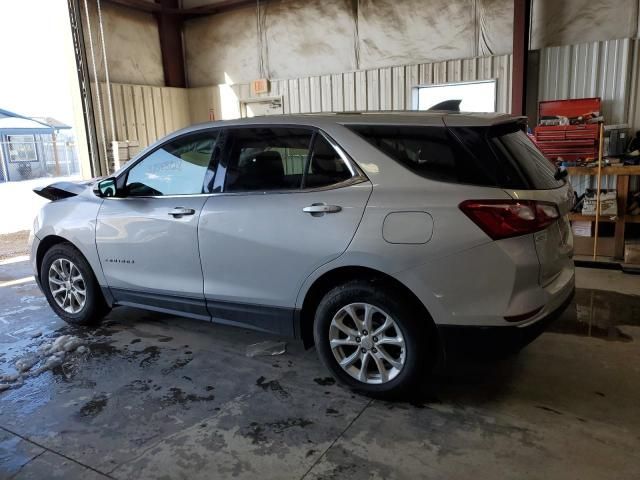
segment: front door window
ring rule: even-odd
[[[156,196],[197,194],[204,193],[204,181],[210,166],[214,152],[218,132],[207,132],[173,141],[157,149],[129,170],[125,190],[127,196]]]

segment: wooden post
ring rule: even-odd
[[[597,250],[599,230],[600,210],[601,181],[601,176],[603,157],[604,128],[604,123],[600,123],[599,151],[598,158],[598,166],[596,200],[596,209],[595,232],[593,254],[593,260],[596,260],[597,254]]]
[[[53,155],[55,166],[54,172],[56,177],[60,177],[60,167],[57,149],[56,135],[56,131],[54,128],[51,137],[52,135],[52,145]]]
[[[624,259],[626,219],[626,212],[630,179],[630,175],[618,175],[616,184],[617,202],[617,216],[615,224],[615,230],[614,239],[615,243],[614,250],[614,255],[616,259]]]

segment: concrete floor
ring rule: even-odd
[[[57,319],[34,284],[26,261],[7,264],[0,261],[0,375],[14,372],[14,361],[63,333],[81,336],[89,350],[67,355],[64,364],[0,393],[0,478],[190,478],[258,478],[264,479],[365,478],[637,479],[640,466],[640,301],[640,278],[613,272],[579,269],[577,302],[551,329],[561,333],[545,333],[518,356],[501,361],[476,361],[456,366],[430,380],[410,403],[388,403],[356,395],[332,382],[312,352],[290,341],[285,355],[248,358],[245,353],[248,345],[274,338],[266,335],[124,308],[115,309],[101,327],[87,331],[71,328]],[[601,290],[619,288],[624,292],[606,293]]]

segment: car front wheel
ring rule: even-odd
[[[425,319],[421,319],[402,295],[371,282],[352,281],[329,291],[321,301],[316,312],[314,328],[315,344],[323,363],[339,380],[354,389],[368,394],[380,396],[396,396],[404,394],[419,381],[424,370],[427,350]]]
[[[49,304],[58,316],[70,324],[85,325],[99,322],[109,310],[95,277],[87,261],[77,249],[67,242],[53,246],[45,253],[40,270],[40,279],[41,285]]]

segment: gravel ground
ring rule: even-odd
[[[2,260],[13,257],[28,254],[27,243],[29,234],[29,230],[22,230],[22,231],[1,235],[0,236],[0,260]]]

